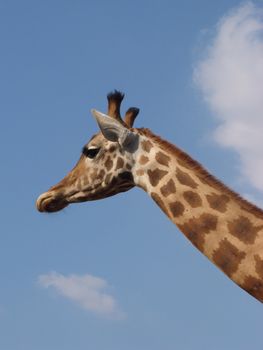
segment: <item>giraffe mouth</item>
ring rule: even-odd
[[[53,192],[46,192],[39,196],[36,202],[36,206],[39,212],[45,212],[50,213],[57,212],[63,209],[69,205],[69,204],[74,203],[84,202],[89,200],[93,200],[92,195],[89,199],[89,194],[97,189],[95,188],[89,188],[84,191],[75,191],[65,196],[66,195],[60,194],[56,194]]]
[[[45,212],[50,213],[59,211],[63,209],[67,206],[69,205],[69,204],[64,197],[60,196],[58,196],[54,197],[52,194],[47,192],[39,196],[39,198],[37,200],[36,205],[39,212]]]

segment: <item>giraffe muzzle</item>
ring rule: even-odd
[[[54,195],[54,193],[46,192],[44,193],[38,197],[36,204],[36,206],[39,212],[48,212],[46,213],[56,212],[61,210],[65,208],[69,204],[62,195]]]

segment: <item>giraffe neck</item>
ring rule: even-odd
[[[141,139],[141,147],[137,152],[136,166],[133,172],[135,184],[144,189],[192,243],[196,247],[226,274],[231,279],[256,298],[263,302],[263,211],[246,201],[210,175],[202,166],[176,147],[154,135],[148,129],[140,129]]]

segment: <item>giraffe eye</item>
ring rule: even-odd
[[[92,159],[95,158],[98,153],[99,153],[100,149],[101,148],[93,148],[95,147],[90,148],[84,147],[82,151],[83,154],[87,157]]]

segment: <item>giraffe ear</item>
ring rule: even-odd
[[[132,143],[134,139],[137,139],[135,134],[117,120],[94,109],[91,110],[91,111],[97,122],[102,133],[104,137],[110,141],[115,142],[119,142],[120,146],[127,147]]]

